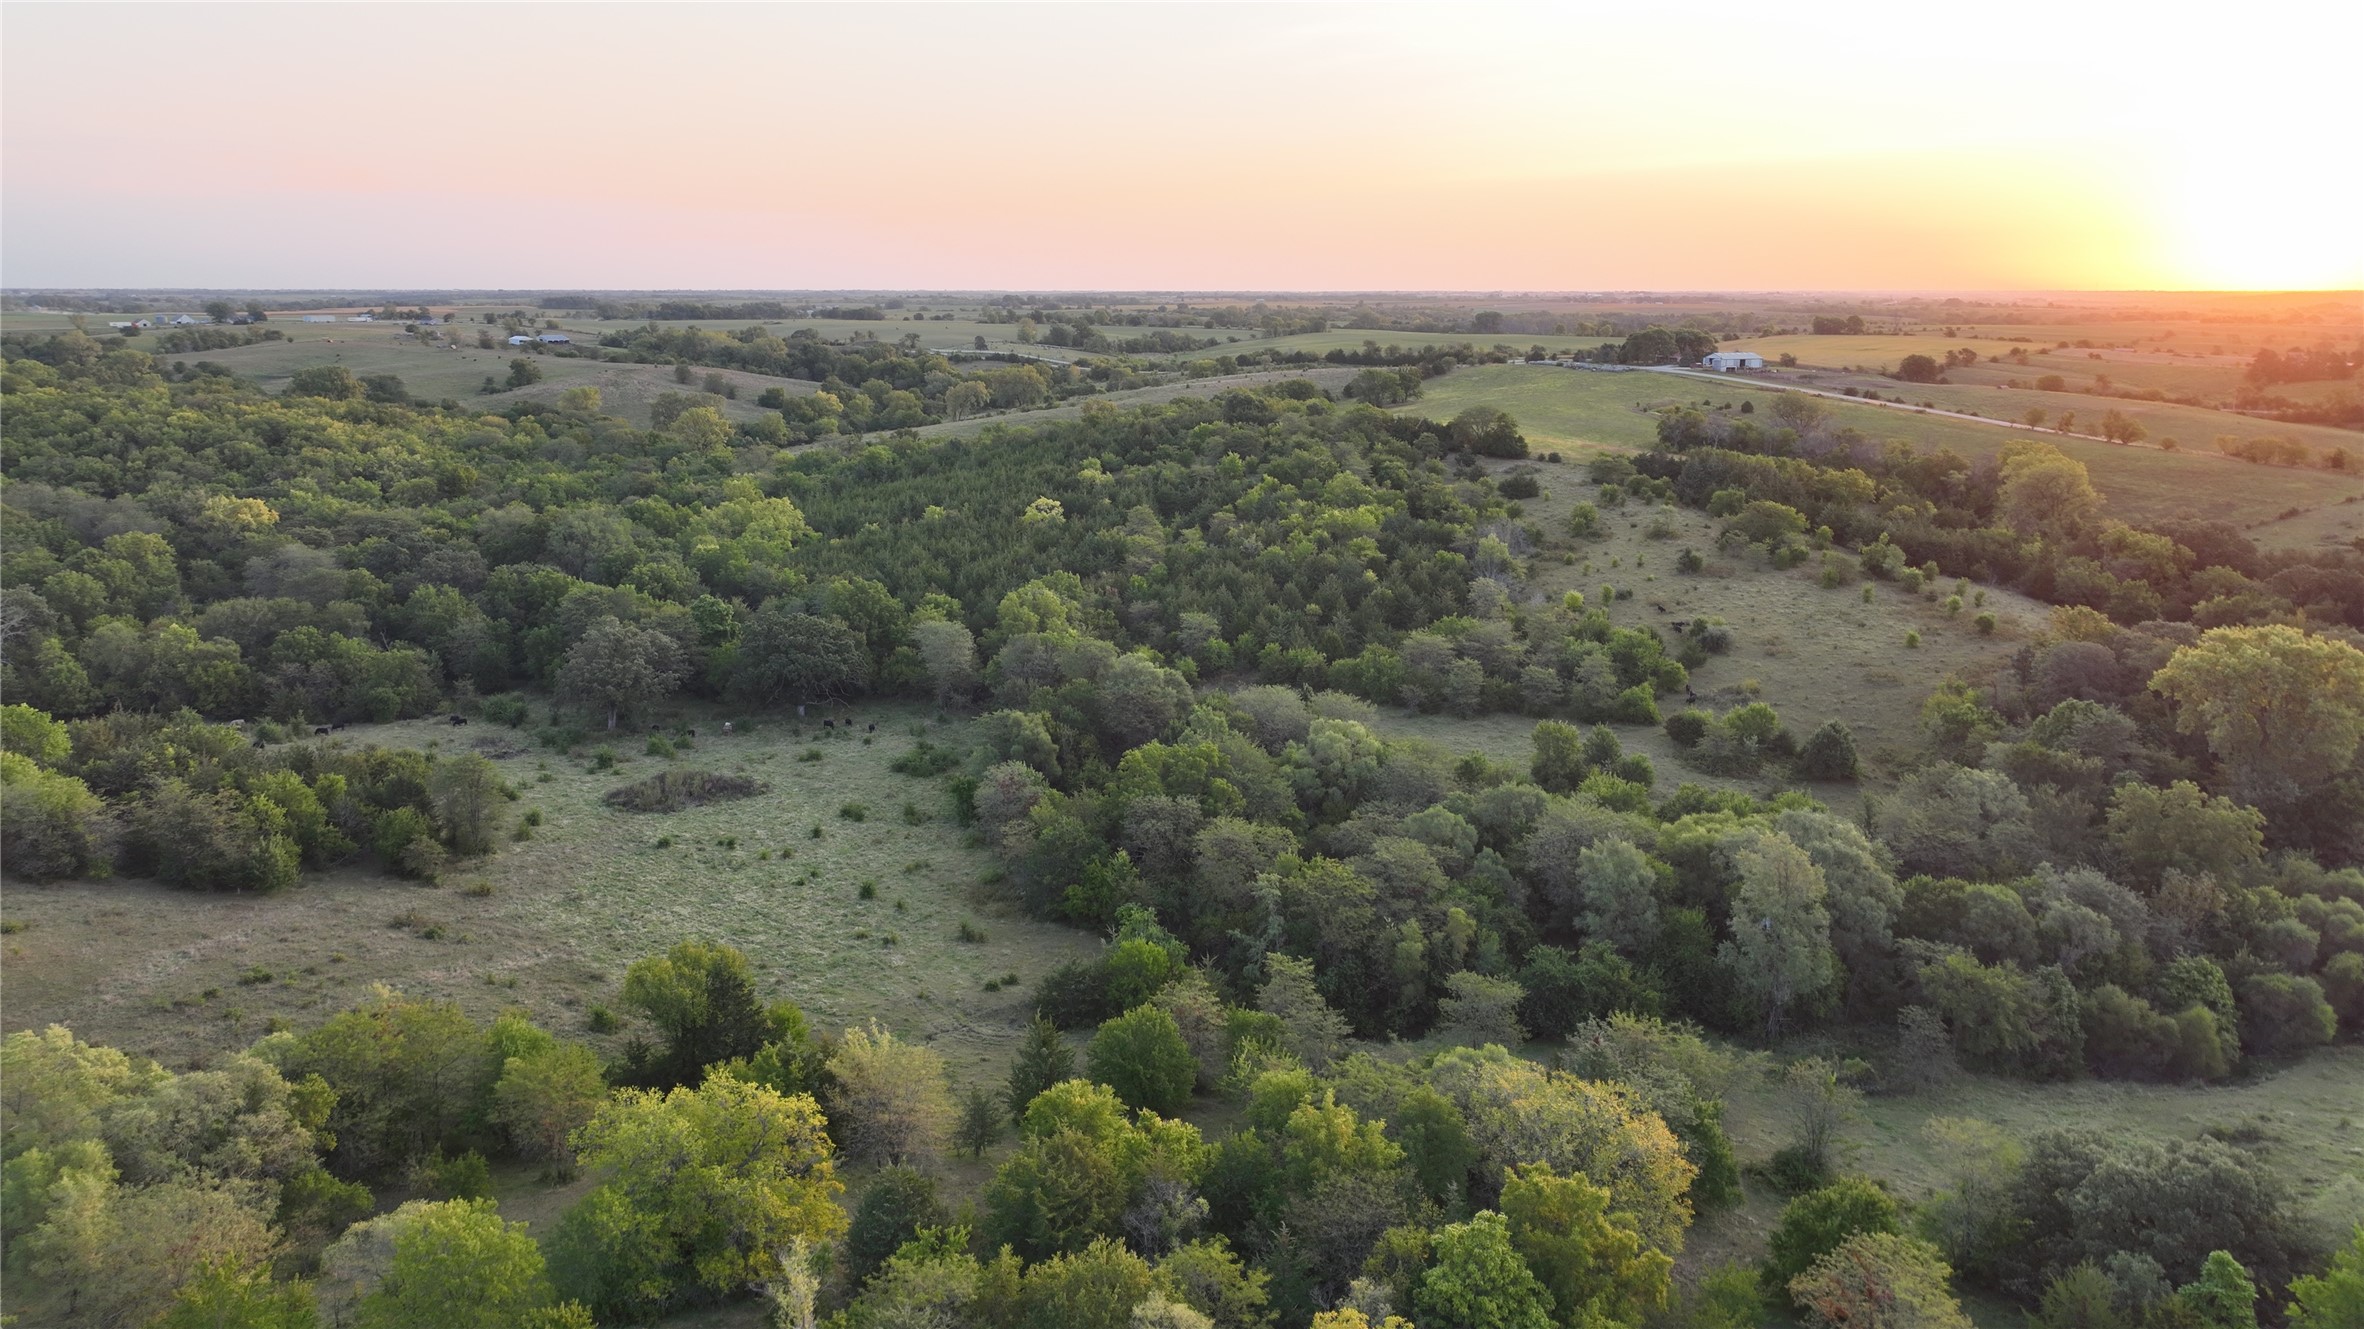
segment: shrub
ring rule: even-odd
[[[1608,718],[1620,723],[1652,725],[1660,723],[1661,717],[1656,704],[1655,693],[1649,685],[1645,684],[1625,689],[1616,696],[1610,704]]]
[[[1713,718],[1706,713],[1696,709],[1686,709],[1667,716],[1663,723],[1664,730],[1672,741],[1680,747],[1688,748],[1696,745],[1708,731]]]
[[[1154,1006],[1138,1006],[1102,1024],[1086,1053],[1092,1079],[1109,1086],[1129,1106],[1172,1116],[1188,1104],[1197,1076],[1197,1062],[1172,1015]]]
[[[845,1270],[850,1284],[861,1285],[922,1228],[943,1227],[952,1217],[939,1197],[935,1178],[908,1166],[896,1165],[882,1169],[863,1193],[855,1207],[845,1240]]]
[[[610,805],[628,811],[647,813],[669,813],[706,804],[753,797],[768,792],[768,785],[745,777],[692,770],[670,770],[639,782],[611,790],[603,800]]]
[[[1852,1236],[1861,1233],[1899,1233],[1901,1229],[1896,1201],[1868,1179],[1847,1177],[1790,1201],[1768,1241],[1767,1257],[1761,1273],[1767,1291],[1785,1297],[1792,1281]]]
[[[962,752],[954,748],[938,746],[922,738],[913,749],[893,759],[888,768],[898,773],[919,777],[931,777],[944,774],[958,767],[964,759]]]
[[[1695,574],[1704,570],[1705,560],[1694,548],[1686,547],[1677,555],[1676,568],[1679,574]]]
[[[1991,636],[1995,632],[1998,622],[1996,615],[1991,612],[1982,612],[1975,617],[1974,622],[1977,632],[1982,636]]]
[[[1035,1008],[1041,1016],[1059,1029],[1073,1029],[1097,1024],[1115,1014],[1110,1004],[1108,975],[1105,965],[1097,960],[1071,960],[1051,970],[1038,981],[1034,996]]]
[[[2267,972],[2245,978],[2238,989],[2242,1040],[2252,1053],[2269,1056],[2328,1043],[2337,1031],[2337,1018],[2315,978]]]
[[[1802,779],[1821,781],[1843,781],[1857,778],[1859,771],[1858,757],[1851,731],[1843,722],[1833,719],[1818,727],[1810,736],[1800,753],[1797,764],[1798,773]]]
[[[866,821],[869,814],[867,805],[858,801],[852,801],[841,805],[838,814],[840,818],[857,823]]]

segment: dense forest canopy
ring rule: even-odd
[[[1670,409],[1653,452],[1592,462],[1593,498],[1546,530],[1486,461],[1528,457],[1515,420],[1481,407],[1442,421],[1383,410],[1467,355],[1368,346],[1349,397],[1300,379],[932,441],[904,431],[956,408],[1033,404],[1084,380],[1010,362],[975,371],[909,345],[649,326],[607,349],[821,382],[747,425],[700,406],[643,431],[578,398],[491,411],[256,388],[75,333],[6,342],[7,486],[0,491],[6,859],[21,878],[136,874],[203,891],[280,890],[344,861],[427,879],[514,834],[506,780],[484,756],[310,743],[320,729],[455,710],[575,750],[686,696],[752,711],[890,695],[977,717],[958,748],[919,740],[898,768],[942,786],[1018,906],[1098,933],[1106,948],[1046,976],[1005,1096],[956,1102],[936,1054],[874,1026],[828,1036],[756,995],[744,955],[693,939],[631,967],[618,998],[648,1034],[610,1060],[513,1016],[480,1028],[455,1007],[393,994],[178,1074],[52,1030],[6,1041],[9,1272],[95,1322],[302,1324],[350,1311],[367,1324],[628,1322],[749,1293],[848,1325],[1751,1325],[1771,1309],[1847,1325],[1860,1304],[1916,1306],[1915,1324],[1963,1324],[1950,1279],[2071,1324],[2232,1325],[2258,1304],[2310,1329],[2336,1324],[2364,1254],[2331,1255],[2253,1159],[2218,1141],[1972,1138],[1917,1211],[1845,1170],[1830,1135],[1855,1096],[1960,1066],[2017,1079],[2227,1082],[2364,1030],[2364,561],[2350,551],[2266,554],[2229,527],[2111,521],[2077,462],[2035,443],[1980,464],[1833,431],[1804,396],[1755,419]],[[1667,501],[1713,515],[1723,558],[1942,593],[2004,583],[2057,606],[2051,629],[1992,679],[1936,685],[1923,712],[1932,758],[1843,818],[1819,798],[1860,775],[1845,723],[1794,736],[1771,705],[1677,706],[1730,626],[1618,627],[1602,601],[1532,592],[1534,560],[1597,531],[1603,508]],[[1762,1272],[1728,1268],[1678,1292],[1669,1275],[1694,1219],[1742,1195],[1721,1099],[1767,1065],[1730,1048],[1804,1033],[1876,1044],[1876,1063],[1799,1062],[1800,1137],[1760,1168],[1788,1200]],[[539,1245],[483,1200],[488,1155],[598,1178]],[[1514,764],[1384,734],[1379,708],[1532,717],[1532,760]],[[956,1218],[925,1164],[1015,1132],[974,1212]],[[1610,726],[1663,726],[1687,769],[1789,785],[1757,794],[1664,776]],[[1219,1134],[1184,1118],[1217,1094],[1241,1109]],[[1446,1045],[1405,1057],[1355,1047],[1398,1036]],[[840,1170],[872,1169],[850,1214]],[[1631,358],[1689,349],[1663,329]],[[385,1187],[422,1197],[371,1217]]]

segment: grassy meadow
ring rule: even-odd
[[[568,758],[534,746],[526,735],[480,721],[463,729],[427,720],[351,728],[325,742],[484,750],[541,823],[531,838],[455,868],[435,887],[357,869],[324,874],[280,895],[218,897],[131,881],[9,886],[7,914],[8,1028],[67,1023],[83,1037],[181,1065],[244,1044],[279,1018],[307,1025],[363,998],[373,982],[459,1002],[481,1018],[515,1005],[570,1036],[583,1036],[592,1003],[614,1004],[625,966],[686,936],[729,942],[749,954],[765,999],[793,999],[826,1031],[871,1018],[937,1046],[961,1077],[999,1071],[1026,1018],[1025,990],[1052,965],[1095,944],[1082,933],[1006,913],[983,886],[991,863],[954,823],[942,783],[888,771],[921,724],[934,742],[962,744],[961,725],[935,725],[915,706],[864,707],[878,734],[824,739],[817,725],[776,718],[724,740],[719,715],[690,717],[703,736],[674,759],[641,755],[646,735],[617,736],[615,769],[597,769],[598,736]],[[602,802],[606,792],[674,767],[746,775],[770,786],[764,795],[667,814],[626,813]],[[983,984],[1015,973],[1021,986],[989,995]],[[985,934],[981,942],[959,940],[964,921]]]

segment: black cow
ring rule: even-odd
[[[464,717],[456,714],[450,716],[448,722],[451,726],[455,727],[464,726],[470,722]]]
[[[326,726],[316,726],[313,731],[316,736],[326,736],[331,732],[330,727]]]

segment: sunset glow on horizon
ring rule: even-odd
[[[4,19],[5,281],[9,286],[1121,289],[1125,290],[2340,289],[2364,287],[2364,178],[2346,141],[2364,9],[2260,10],[2053,8],[2031,23],[1980,12],[1894,7],[1627,13],[1607,6],[1357,7],[157,6],[7,6]]]

